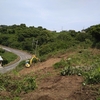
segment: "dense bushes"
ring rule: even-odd
[[[93,46],[93,47],[97,46],[95,47],[99,48],[100,38],[100,24],[96,25],[94,25],[86,29],[86,32],[92,36]]]
[[[58,51],[60,50],[67,49],[73,46],[75,47],[76,46],[84,48],[93,47],[97,47],[99,50],[100,46],[99,44],[100,40],[100,35],[99,31],[100,29],[100,25],[92,26],[84,30],[84,32],[76,32],[73,30],[57,32],[55,31],[50,31],[46,29],[41,27],[42,26],[37,27],[37,28],[33,26],[29,27],[28,28],[25,24],[21,24],[19,25],[14,25],[10,26],[2,25],[0,27],[0,42],[3,46],[4,45],[15,48],[30,51],[28,52],[34,53],[34,51],[36,48],[36,41],[38,41],[37,45],[38,47],[37,53],[38,51],[39,53],[40,54],[38,55],[43,56],[52,52]]]

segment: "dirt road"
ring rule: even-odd
[[[1,48],[5,49],[5,50],[13,53],[19,56],[20,59],[16,62],[10,65],[8,65],[5,67],[0,67],[0,73],[6,73],[6,72],[11,70],[15,68],[19,63],[20,62],[24,60],[32,58],[31,57],[31,55],[26,52],[19,50],[8,47],[4,46],[0,46]]]

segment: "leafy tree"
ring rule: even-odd
[[[100,36],[100,24],[96,25],[94,25],[86,29],[86,32],[90,34],[91,36],[92,34],[93,47],[97,46],[95,47],[99,48]]]
[[[25,40],[23,33],[19,33],[21,34],[18,34],[18,41],[21,42]]]
[[[21,29],[22,28],[26,28],[26,25],[24,24],[20,24]]]

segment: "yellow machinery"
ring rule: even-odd
[[[26,60],[25,68],[26,67],[28,68],[32,65],[33,61],[33,60],[38,61],[40,60],[38,59],[34,54],[30,60]]]

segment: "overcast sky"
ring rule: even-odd
[[[71,30],[81,31],[81,30],[100,23],[100,0],[0,0],[0,25],[11,25],[15,24],[18,25],[22,23],[26,24],[28,26],[34,26],[36,27],[41,26],[50,30],[54,30],[59,31],[64,30],[68,30],[73,29]]]

